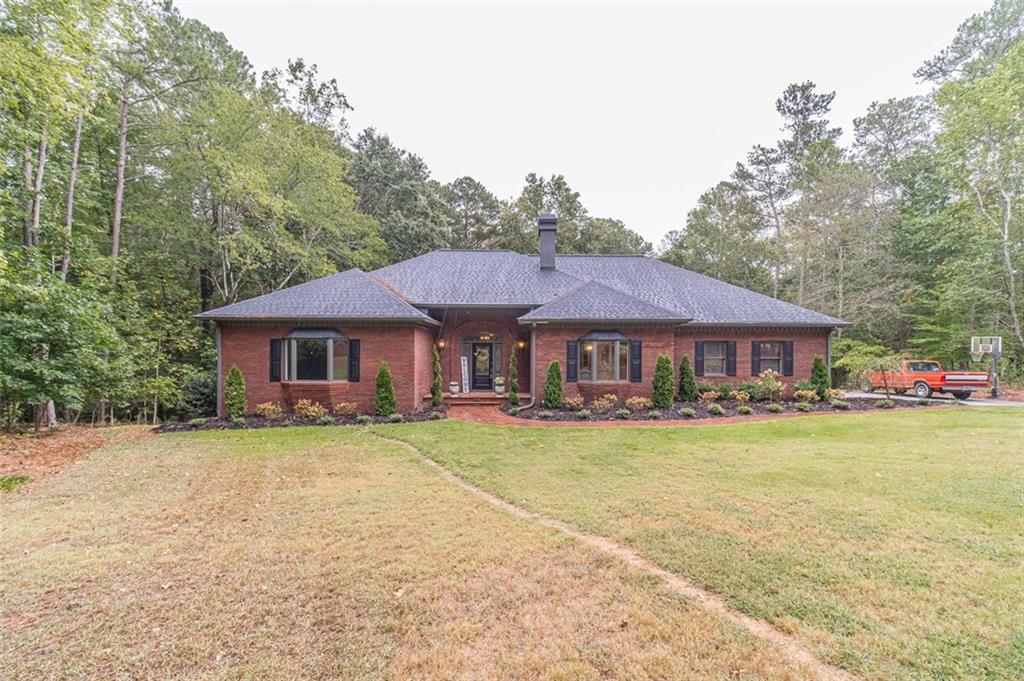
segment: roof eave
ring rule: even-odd
[[[621,324],[640,323],[647,324],[654,323],[680,325],[687,324],[690,320],[686,318],[566,318],[529,318],[525,315],[516,319],[520,324],[542,323],[561,323],[584,324],[596,323],[605,324]]]
[[[840,320],[825,322],[791,322],[769,321],[729,321],[707,322],[691,322],[687,326],[696,327],[782,327],[805,328],[830,328],[847,327],[852,326],[851,322]]]
[[[316,321],[372,323],[377,322],[398,322],[420,324],[427,324],[433,326],[440,326],[440,322],[429,317],[380,317],[350,316],[292,315],[213,315],[207,313],[201,313],[193,316],[197,319],[222,322],[266,322],[270,321],[293,322]]]

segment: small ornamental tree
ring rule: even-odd
[[[375,405],[375,413],[380,416],[389,416],[396,412],[396,399],[394,387],[389,365],[386,361],[382,361],[379,366],[378,372],[376,378],[374,407]]]
[[[656,408],[666,409],[672,407],[675,392],[674,373],[671,359],[668,355],[662,354],[657,358],[653,376],[652,393],[652,401]]]
[[[508,395],[510,406],[518,406],[520,402],[518,392],[519,388],[517,370],[517,359],[516,352],[513,350],[510,355],[508,377]]]
[[[679,367],[679,397],[680,401],[694,401],[699,398],[699,394],[694,373],[687,355],[683,355]]]
[[[226,414],[229,418],[235,418],[245,416],[247,409],[247,403],[245,381],[243,375],[236,365],[232,365],[228,373],[224,383],[224,402]]]
[[[563,403],[563,390],[560,364],[557,360],[550,363],[548,369],[544,389],[544,396],[543,403],[546,408],[551,409],[557,409],[562,407]]]
[[[823,357],[816,355],[813,360],[810,381],[820,400],[825,400],[828,396],[828,391],[831,387],[831,382],[828,370]]]
[[[436,407],[442,405],[443,401],[441,366],[439,352],[435,345],[432,355],[432,373],[431,396],[432,405]]]

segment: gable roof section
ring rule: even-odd
[[[341,319],[383,321],[407,321],[437,324],[433,319],[411,305],[381,283],[358,268],[342,272],[202,313],[197,317],[212,320],[307,319]]]
[[[674,311],[646,302],[626,293],[595,281],[589,281],[520,317],[519,320],[524,322],[547,321],[577,321],[610,320],[656,322],[686,322],[689,318]]]
[[[371,274],[393,287],[419,306],[507,306],[530,307],[541,305],[578,286],[586,280],[558,270],[540,270],[538,258],[504,250],[438,250],[373,271]]]

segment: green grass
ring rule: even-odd
[[[28,482],[30,478],[24,475],[11,475],[9,476],[0,476],[0,492],[10,492],[16,489],[23,484]]]
[[[427,424],[399,431],[401,436],[459,475],[526,508],[555,516],[587,531],[607,535],[629,545],[665,567],[721,595],[738,608],[795,634],[826,660],[873,679],[1017,679],[1024,664],[1024,546],[1022,539],[1022,491],[1024,484],[1024,411],[985,409],[933,409],[819,417],[701,428],[501,428],[450,422]]]

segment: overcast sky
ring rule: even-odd
[[[832,118],[849,136],[853,121],[871,102],[929,90],[912,76],[917,67],[948,44],[961,21],[988,6],[986,2],[911,3],[667,4],[373,4],[180,1],[181,11],[219,30],[251,59],[258,73],[298,56],[318,65],[322,76],[336,78],[355,110],[349,115],[353,134],[370,125],[389,135],[394,143],[423,157],[439,182],[470,174],[503,199],[517,195],[528,172],[564,175],[594,216],[619,218],[657,246],[666,231],[680,227],[701,193],[727,175],[754,143],[771,144],[778,139],[780,122],[773,103],[789,83],[811,79],[822,89],[837,91]]]

